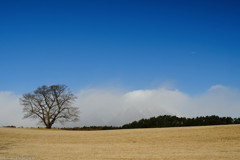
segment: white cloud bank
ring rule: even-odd
[[[23,120],[22,118],[23,116],[22,111],[22,107],[19,102],[19,97],[13,93],[11,92],[0,92],[0,126],[14,125],[17,126],[34,126],[37,124],[29,120]]]
[[[90,89],[82,90],[77,94],[78,98],[76,104],[80,109],[81,113],[80,118],[81,121],[76,123],[69,123],[64,125],[67,126],[114,125],[120,125],[144,118],[167,114],[191,117],[195,116],[216,115],[223,116],[240,117],[240,91],[235,90],[221,85],[211,86],[208,91],[198,96],[193,97],[180,91],[163,88],[148,90],[137,90],[124,93],[120,91],[111,89]],[[9,92],[0,92],[0,125],[32,126],[36,126],[36,123],[33,123],[32,120],[22,120],[22,108],[19,103],[18,99],[19,97]]]

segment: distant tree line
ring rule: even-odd
[[[77,130],[86,131],[101,130],[111,130],[118,129],[122,129],[122,127],[110,126],[85,126],[83,127],[66,128],[62,128],[60,129],[69,130]]]
[[[122,129],[141,128],[153,128],[172,127],[192,126],[198,126],[217,125],[236,124],[240,124],[240,118],[223,117],[215,116],[217,115],[207,116],[203,116],[194,118],[190,118],[180,117],[168,115],[162,115],[164,116],[152,117],[148,119],[140,119],[142,120],[131,122],[133,123],[126,124],[121,127]]]
[[[144,128],[154,128],[173,127],[193,126],[199,126],[218,125],[236,124],[240,124],[240,118],[223,117],[215,116],[217,115],[208,116],[204,116],[192,118],[180,117],[168,115],[163,115],[156,117],[152,117],[148,119],[142,119],[138,121],[135,121],[131,123],[118,127],[114,126],[93,126],[85,127],[87,126],[82,127],[66,128],[62,128],[60,129],[71,130],[83,130],[87,131],[96,130],[106,130],[121,129],[125,129]]]
[[[149,119],[140,119],[142,120],[131,122],[133,123],[126,124],[122,126],[87,126],[81,127],[65,128],[61,128],[59,129],[68,130],[84,131],[103,130],[126,129],[143,128],[156,128],[173,127],[194,126],[200,126],[217,125],[238,124],[240,124],[240,118],[223,117],[215,116],[217,115],[207,116],[203,116],[192,118],[180,117],[169,115],[160,115],[162,116],[147,118]],[[3,127],[16,128],[15,126],[14,126],[5,126]]]

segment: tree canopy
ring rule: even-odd
[[[72,107],[73,103],[77,97],[70,91],[66,85],[53,85],[49,86],[43,85],[35,90],[34,92],[30,93],[24,94],[20,99],[21,104],[24,106],[23,110],[24,114],[24,118],[29,118],[38,119],[40,123],[44,124],[47,128],[51,128],[54,123],[58,122],[63,123],[67,121],[78,121],[79,119],[79,111],[77,107]]]

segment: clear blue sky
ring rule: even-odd
[[[240,89],[240,1],[225,0],[207,1],[199,0],[177,1],[142,1],[138,0],[134,1],[73,1],[69,0],[63,1],[48,1],[0,0],[0,91],[12,91],[19,94],[31,91],[37,87],[46,84],[65,84],[75,91],[88,87],[101,87],[105,86],[120,87],[127,89],[144,89],[154,87],[169,81],[173,82],[177,88],[190,94],[196,94],[205,90],[213,85],[219,84]]]

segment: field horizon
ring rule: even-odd
[[[146,159],[150,160],[163,159],[179,160],[202,159],[229,159],[234,160],[240,159],[240,125],[217,125],[215,126],[207,126],[177,127],[161,128],[139,129],[129,129],[98,131],[71,131],[54,129],[22,128],[0,128],[0,159],[15,159],[48,160],[108,160],[112,159],[119,160],[123,159],[130,160],[137,160]]]

